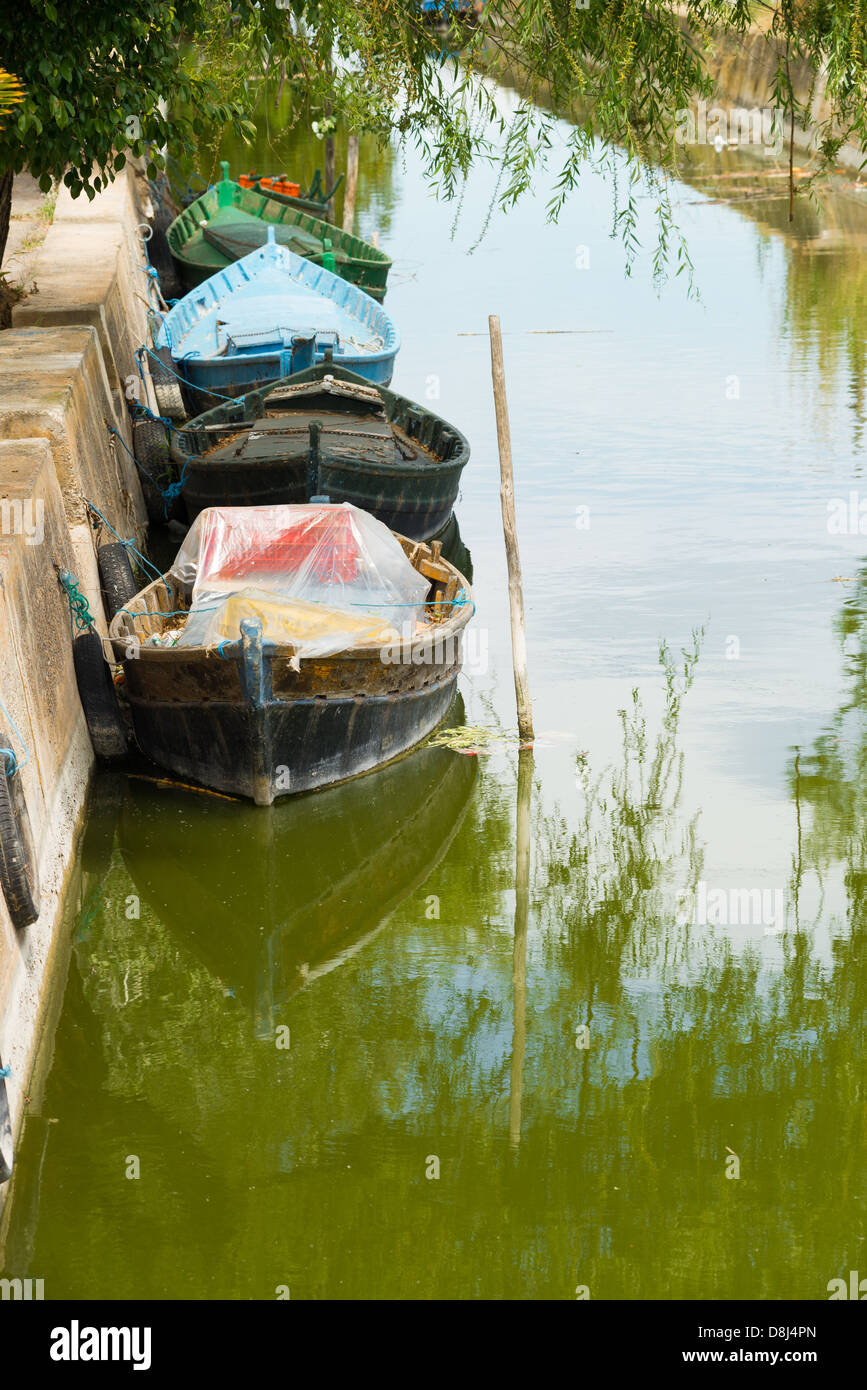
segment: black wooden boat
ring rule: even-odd
[[[181,778],[269,805],[277,798],[338,783],[388,763],[422,741],[446,717],[454,696],[461,659],[461,638],[473,609],[467,581],[442,555],[439,542],[428,545],[397,536],[413,567],[429,582],[425,612],[428,624],[421,635],[405,635],[395,648],[355,647],[331,656],[298,659],[293,647],[264,640],[261,622],[243,620],[240,639],[211,646],[148,646],[148,638],[165,630],[189,605],[183,585],[170,573],[153,582],[113,618],[109,631],[116,662],[122,665],[137,742],[146,755]]]
[[[190,521],[206,506],[295,504],[323,494],[333,502],[347,501],[376,516],[391,528],[413,539],[431,540],[448,523],[470,451],[466,437],[440,417],[392,391],[326,362],[201,414],[174,436],[173,454],[183,481],[183,496]]]

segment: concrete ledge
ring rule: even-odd
[[[134,352],[147,339],[147,258],[137,229],[144,220],[136,199],[134,170],[127,168],[109,188],[89,202],[84,196],[74,200],[65,187],[59,192],[53,220],[32,270],[37,289],[12,309],[12,328],[90,324],[97,330],[110,389],[116,396],[116,411],[123,413],[123,388],[126,377],[136,372]]]
[[[124,377],[135,370],[133,354],[138,343],[132,344],[127,329],[121,280],[126,271],[125,234],[119,224],[99,223],[92,227],[81,224],[68,225],[55,223],[48,232],[34,270],[38,291],[12,309],[12,328],[90,324],[97,330],[109,383],[114,393],[122,393]],[[115,342],[118,346],[120,361],[115,354]]]
[[[50,442],[44,438],[0,442],[0,515],[0,695],[29,752],[20,772],[39,868],[41,903],[40,919],[24,931],[15,931],[0,892],[0,1054],[13,1071],[6,1083],[15,1135],[22,1117],[27,1084],[38,1043],[51,958],[56,948],[62,915],[65,880],[83,804],[93,756],[75,681],[68,605],[56,578],[53,562],[72,569],[74,562],[63,499],[56,474]],[[0,709],[0,722],[16,744],[7,714]]]
[[[116,414],[95,328],[82,326],[45,329],[12,329],[0,334],[0,438],[15,439],[38,437],[49,439],[70,527],[86,523],[85,497],[101,508],[113,527],[124,537],[141,537],[147,521],[134,461],[109,432],[108,425],[120,431],[128,447],[131,443],[128,416]]]
[[[142,543],[147,516],[134,462],[112,431],[131,447],[131,427],[124,397],[124,378],[136,371],[135,349],[147,340],[147,262],[137,230],[142,218],[136,194],[136,170],[128,170],[94,202],[59,194],[54,220],[34,268],[38,289],[16,309],[12,328],[0,333],[0,696],[0,721],[14,743],[13,720],[29,753],[18,774],[30,817],[40,879],[40,919],[24,931],[15,931],[0,892],[0,1056],[13,1069],[6,1086],[17,1141],[38,1047],[50,1031],[50,1010],[59,1008],[58,984],[68,959],[69,941],[63,926],[66,893],[76,885],[74,851],[94,758],[75,681],[68,602],[57,580],[55,564],[73,571],[99,627],[104,630],[93,532],[85,503],[92,502],[121,536]],[[10,1187],[0,1184],[0,1230]]]

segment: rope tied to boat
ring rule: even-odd
[[[420,601],[413,603],[391,603],[387,602],[381,603],[353,603],[349,606],[358,606],[368,609],[377,607],[382,608],[417,608],[421,606],[464,606],[471,605],[473,610],[472,617],[476,610],[476,604],[467,594],[466,590],[461,589],[454,599],[436,598],[429,600],[422,605]]]
[[[74,633],[76,627],[80,633],[92,629],[94,625],[94,618],[90,611],[87,598],[81,591],[77,580],[69,571],[63,568],[55,562],[54,566],[60,583],[64,590],[69,603],[71,624]]]
[[[12,1073],[11,1065],[8,1064],[4,1066],[0,1066],[0,1079],[5,1079],[11,1077]]]
[[[6,763],[6,773],[8,777],[14,776],[17,771],[24,767],[29,760],[30,753],[11,714],[2,700],[0,700],[0,706],[24,752],[24,761],[19,763],[16,753],[12,748],[0,747],[0,755],[4,756]],[[0,1075],[4,1074],[0,1070]]]
[[[135,354],[138,358],[142,353],[146,353],[152,358],[159,363],[161,370],[168,372],[176,378],[182,385],[207,395],[213,396],[217,399],[237,405],[237,398],[226,396],[209,388],[188,382],[177,372],[162,360],[155,351],[145,345],[140,345]]]
[[[121,537],[101,511],[85,497],[85,505],[90,513],[95,530],[98,530],[100,525],[104,525],[121,545],[134,557],[146,574],[160,580],[162,576],[160,571],[136,548],[133,539],[125,539]],[[93,521],[94,516],[97,520]]]
[[[191,456],[184,460],[180,478],[165,486],[142,466],[119,432],[112,426],[106,422],[106,426],[111,435],[115,437],[132,460],[138,470],[151,484],[163,499],[165,512],[167,517],[169,502],[177,497],[183,489],[187,467]],[[152,416],[151,412],[147,411],[148,417],[162,421],[162,417]],[[117,535],[118,540],[125,545],[132,545]],[[139,408],[145,410],[145,406]]]
[[[192,457],[188,456],[184,460],[179,477],[165,488],[161,490],[165,508],[167,515],[169,502],[178,497],[182,492],[185,485],[187,469]]]
[[[169,417],[154,414],[149,407],[136,401],[131,403],[132,407],[133,419],[144,418],[161,424],[170,430],[174,430],[179,433],[181,432]]]
[[[163,295],[158,271],[151,263],[148,248],[148,243],[153,235],[153,227],[146,221],[138,224],[137,229],[144,253],[146,264],[138,267],[147,276],[156,293],[159,303],[166,309],[166,301]],[[148,313],[154,313],[152,306],[148,304]]]

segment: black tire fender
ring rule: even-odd
[[[98,546],[97,558],[104,604],[110,622],[119,610],[128,606],[138,593],[140,586],[135,579],[127,547],[118,541]]]
[[[175,370],[170,350],[165,347],[149,354],[149,368],[160,413],[171,420],[181,422],[186,420],[187,412],[181,388],[181,383]]]
[[[169,429],[158,419],[142,416],[133,422],[133,450],[140,469],[139,478],[149,520],[161,524],[176,515],[180,517],[184,514],[180,498],[171,498],[167,505],[154,478],[174,480],[177,470],[172,460],[169,442]]]
[[[73,656],[78,690],[94,752],[98,758],[108,761],[117,761],[125,757],[127,752],[127,736],[115,693],[111,668],[104,656],[102,638],[93,628],[73,639]]]
[[[12,922],[17,931],[26,927],[38,920],[40,909],[40,898],[37,863],[33,843],[30,822],[19,771],[10,772],[7,758],[0,754],[0,882]],[[9,747],[8,741],[0,730],[0,744]]]

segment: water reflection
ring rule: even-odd
[[[440,861],[463,822],[475,780],[475,761],[426,746],[375,775],[312,796],[289,799],[285,806],[259,815],[254,808],[219,799],[190,805],[191,794],[167,792],[142,781],[131,781],[122,808],[118,833],[123,862],[141,902],[169,933],[172,942],[207,969],[215,982],[254,1015],[256,1037],[274,1040],[276,1025],[293,995],[364,948],[400,903],[417,890]],[[133,969],[132,995],[143,994],[142,971]],[[114,963],[124,948],[120,941],[109,952]],[[461,701],[455,719],[464,718]]]

